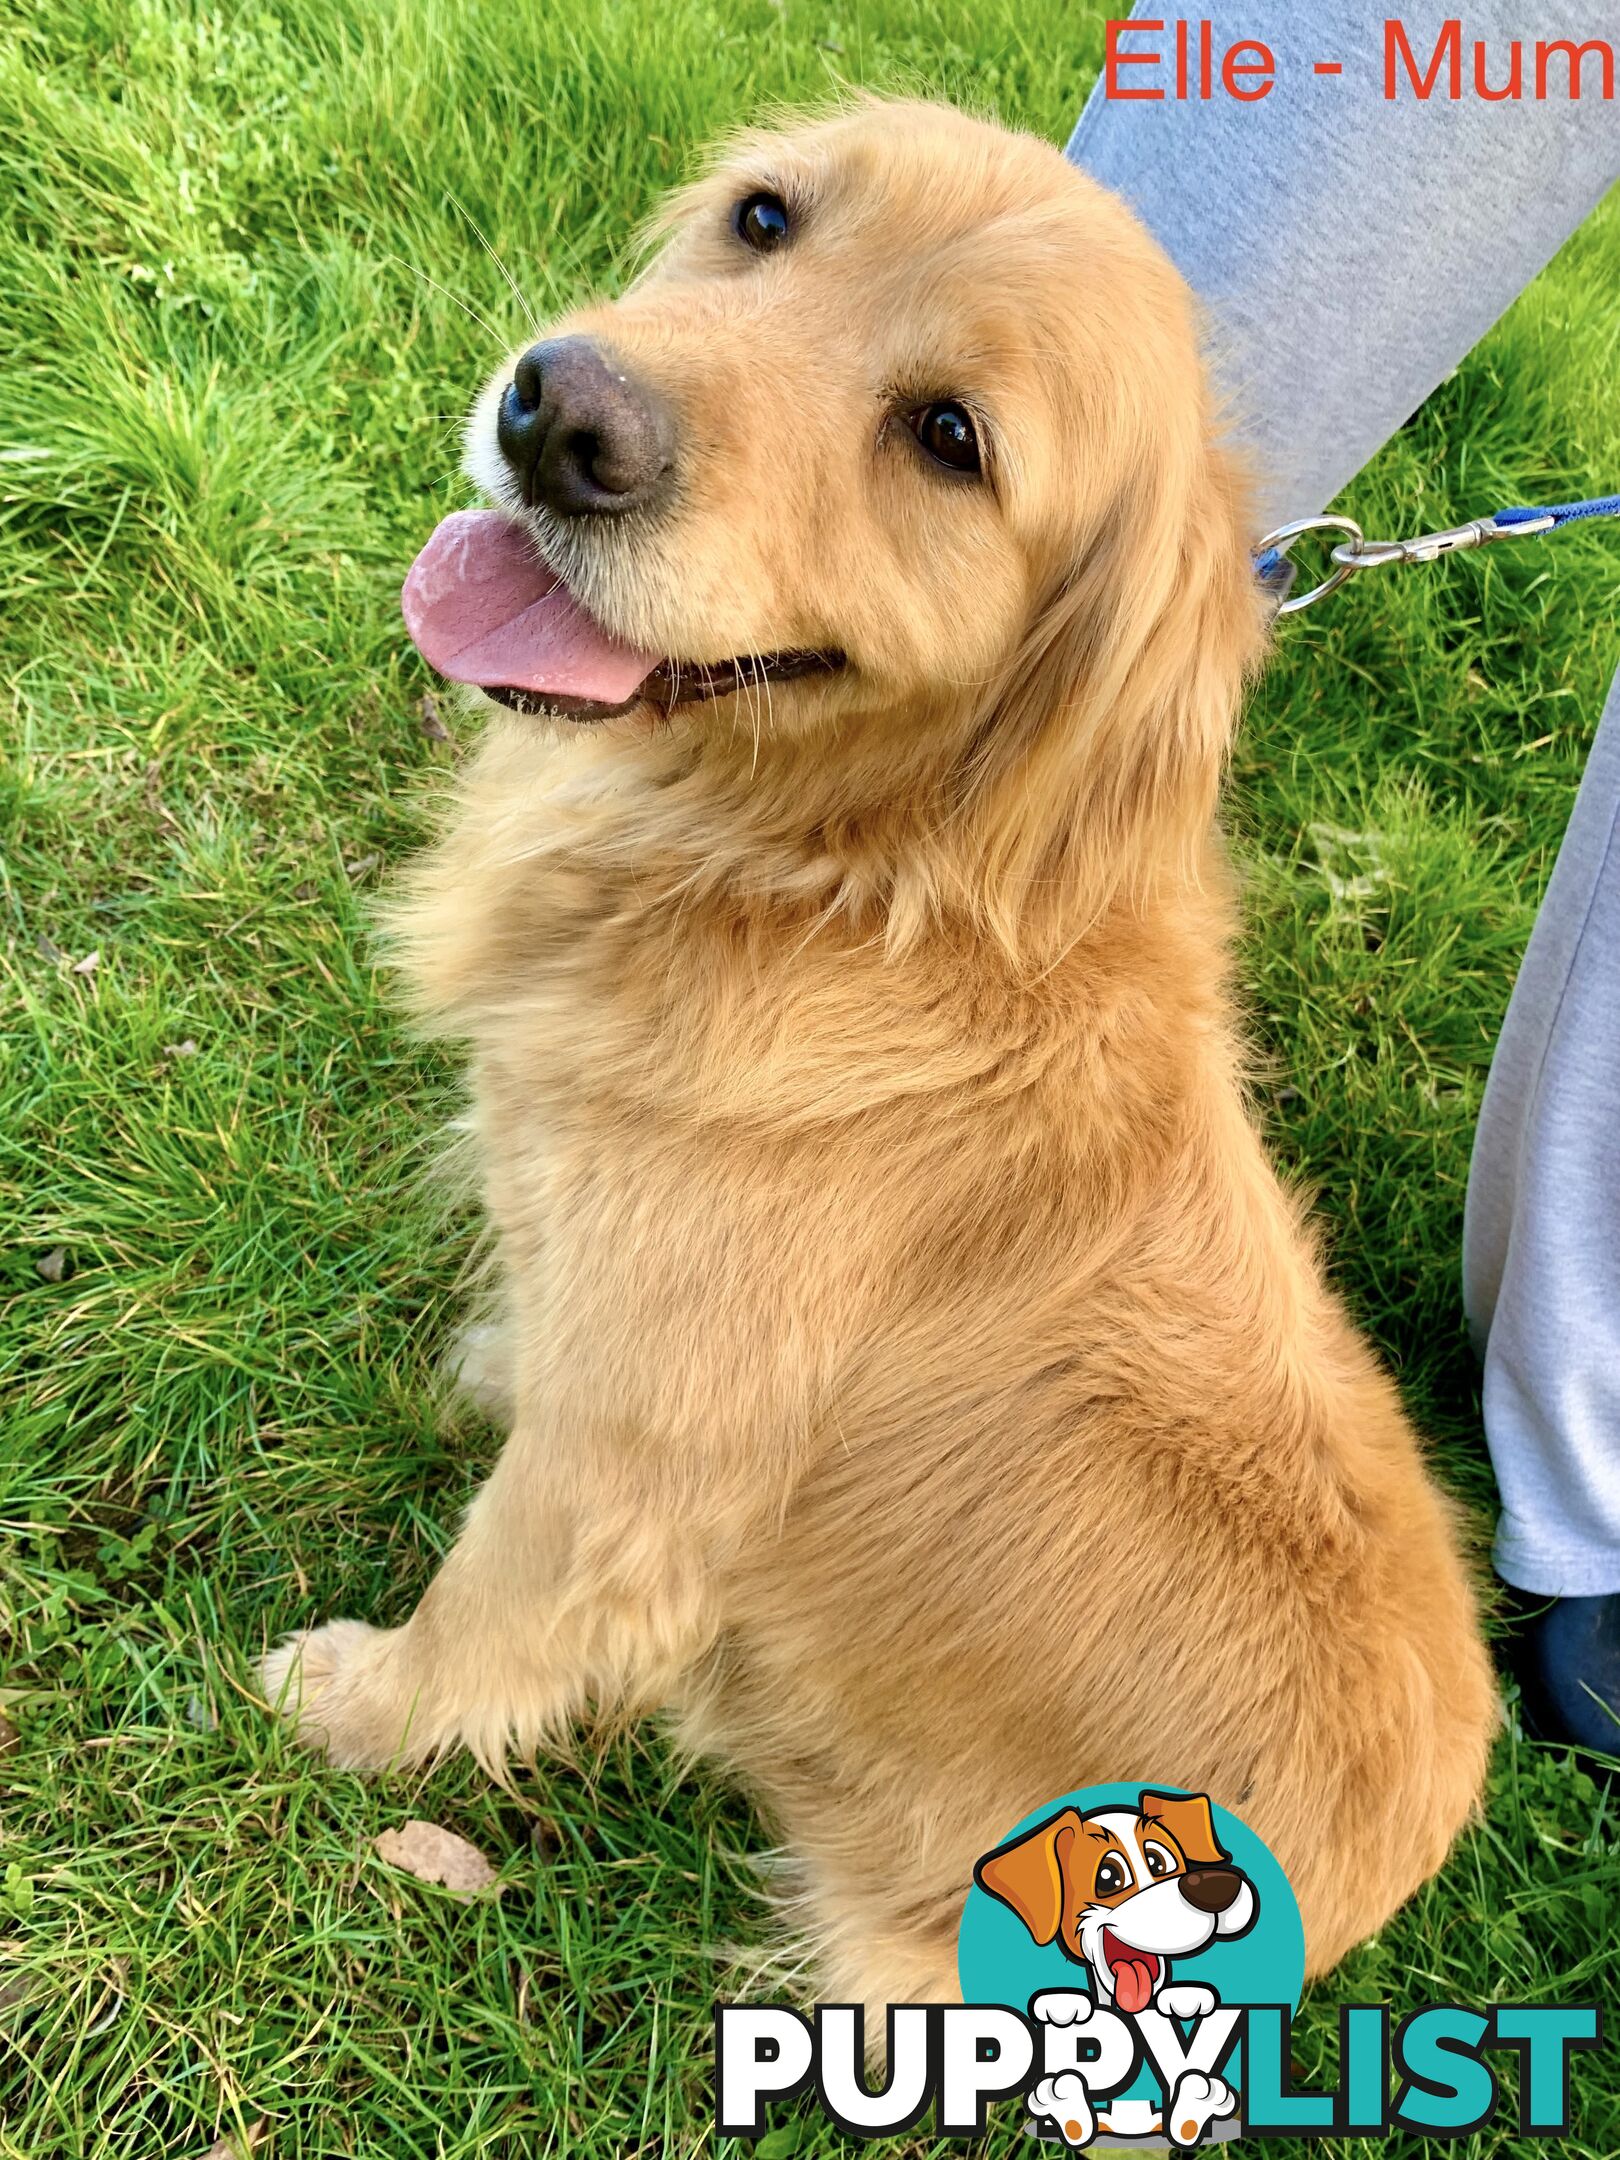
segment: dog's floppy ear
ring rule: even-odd
[[[1170,1832],[1190,1866],[1208,1866],[1230,1861],[1230,1856],[1220,1845],[1216,1835],[1210,1802],[1204,1794],[1179,1795],[1146,1790],[1140,1794],[1140,1811],[1145,1818],[1161,1824]]]
[[[1199,875],[1242,684],[1265,642],[1265,606],[1248,564],[1244,491],[1236,466],[1213,446],[1194,453],[1183,443],[1181,457],[1143,451],[1135,484],[1125,489],[1059,587],[1041,607],[1005,679],[997,684],[964,781],[980,852],[970,865],[987,930],[1012,953],[1031,956],[1050,939],[1061,949],[1127,890],[1140,899],[1158,877]]]
[[[1046,1946],[1057,1936],[1063,1915],[1065,1890],[1064,1871],[1065,1856],[1082,1819],[1072,1806],[978,1860],[973,1873],[978,1885],[1018,1915],[1038,1945]]]

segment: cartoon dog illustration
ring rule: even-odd
[[[1161,2001],[1173,1958],[1195,1955],[1217,1939],[1245,1934],[1259,1911],[1254,1887],[1218,1842],[1208,1796],[1142,1790],[1137,1808],[1109,1805],[1082,1813],[1069,1807],[980,1859],[973,1872],[980,1887],[1015,1912],[1039,1946],[1057,1941],[1066,1956],[1089,1970],[1095,2001],[1134,2016],[1157,2004],[1174,2015],[1198,2014]],[[1176,1989],[1174,1996],[1205,1996],[1210,1990]]]

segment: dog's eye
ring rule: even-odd
[[[1149,1873],[1155,1877],[1163,1877],[1175,1873],[1175,1863],[1165,1849],[1155,1844],[1149,1844],[1146,1848],[1146,1862]]]
[[[789,235],[790,223],[787,207],[778,195],[762,191],[750,195],[737,204],[733,214],[734,228],[741,239],[755,252],[766,253],[780,247]]]
[[[981,470],[979,443],[972,418],[963,406],[953,401],[942,401],[927,405],[908,415],[907,420],[921,445],[936,462],[956,472],[977,473]]]
[[[1128,1878],[1122,1864],[1116,1858],[1108,1857],[1103,1860],[1098,1868],[1095,1880],[1097,1893],[1102,1896],[1114,1895],[1128,1887]]]

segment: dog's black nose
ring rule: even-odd
[[[619,514],[648,505],[661,491],[673,462],[673,427],[666,407],[593,340],[578,335],[538,343],[522,355],[499,405],[497,440],[527,505],[542,505],[564,516]]]
[[[1229,1909],[1239,1895],[1243,1878],[1236,1869],[1222,1867],[1207,1867],[1187,1870],[1181,1881],[1181,1891],[1186,1900],[1198,1910],[1208,1914],[1219,1914]]]

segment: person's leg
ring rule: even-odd
[[[1502,1029],[1478,1122],[1466,1220],[1463,1289],[1471,1328],[1485,1367],[1485,1415],[1498,1460],[1502,1512],[1494,1551],[1498,1571],[1511,1585],[1539,1595],[1582,1596],[1620,1590],[1620,688],[1610,696]]]
[[[1110,100],[1101,77],[1071,136],[1067,155],[1130,202],[1200,296],[1210,320],[1210,353],[1238,435],[1255,449],[1262,524],[1317,513],[1450,372],[1585,217],[1620,171],[1620,123],[1589,73],[1583,97],[1486,103],[1473,96],[1474,40],[1485,42],[1491,86],[1505,83],[1511,41],[1526,34],[1523,8],[1488,0],[1467,12],[1460,48],[1465,98],[1451,102],[1447,67],[1429,99],[1417,100],[1399,63],[1396,98],[1384,98],[1384,17],[1358,0],[1317,0],[1312,6],[1252,4],[1227,11],[1217,24],[1219,47],[1239,38],[1265,39],[1276,59],[1276,84],[1264,100]],[[1124,31],[1122,50],[1165,55],[1159,67],[1123,65],[1121,87],[1172,89],[1173,11],[1156,6],[1135,11],[1163,21],[1162,29]],[[1593,34],[1583,0],[1545,0],[1535,12],[1534,36],[1582,42]],[[1415,5],[1399,11],[1420,74],[1426,71],[1448,16],[1444,6]],[[1316,75],[1316,62],[1340,62],[1342,74]]]
[[[1582,100],[1450,101],[1446,60],[1434,95],[1417,100],[1397,55],[1397,97],[1385,98],[1384,18],[1347,0],[1306,8],[1251,7],[1219,24],[1220,38],[1263,37],[1276,57],[1276,86],[1262,102],[1109,100],[1100,81],[1069,142],[1069,155],[1131,202],[1185,274],[1209,312],[1211,354],[1238,436],[1253,449],[1262,525],[1319,511],[1452,369],[1620,174],[1620,126],[1590,83]],[[1615,1747],[1616,1732],[1595,1696],[1620,1703],[1620,1119],[1620,839],[1620,716],[1613,696],[1504,1028],[1475,1146],[1466,1231],[1467,1302],[1486,1364],[1485,1425],[1505,1503],[1497,1563],[1507,1581],[1560,1600],[1525,1633],[1521,1663],[1527,1709],[1546,1731]],[[1476,38],[1485,44],[1488,84],[1502,88],[1523,12],[1493,0],[1466,17],[1459,59],[1471,94]],[[1403,9],[1406,42],[1425,71],[1443,34],[1443,8]],[[1533,28],[1538,38],[1586,40],[1576,0],[1547,0]],[[1165,28],[1125,33],[1123,50],[1170,54],[1175,18],[1161,10]],[[1125,87],[1172,87],[1169,62],[1121,68]],[[1459,520],[1482,506],[1458,502],[1440,515]]]
[[[1538,1729],[1620,1754],[1620,1677],[1620,1201],[1620,686],[1616,680],[1503,1025],[1480,1115],[1469,1187],[1464,1253],[1464,1299],[1484,1367],[1484,1418],[1502,1497],[1494,1564],[1506,1582],[1552,1608],[1526,1619],[1518,1664],[1527,1712]]]

